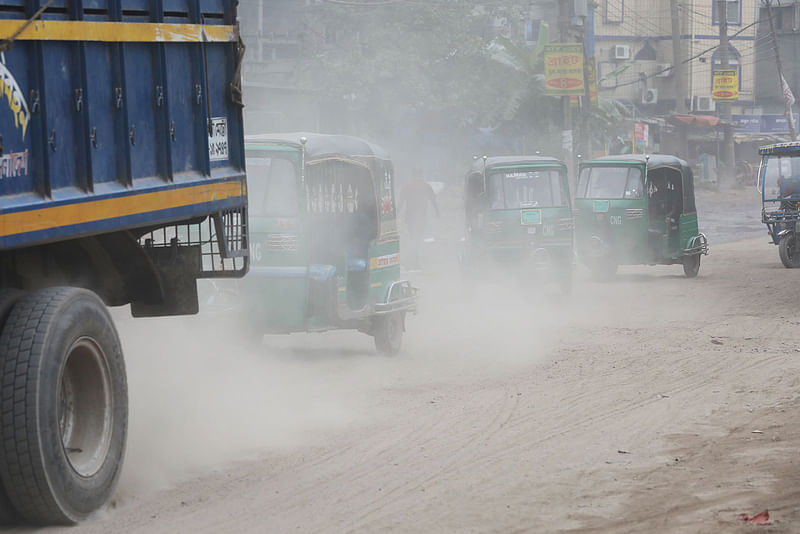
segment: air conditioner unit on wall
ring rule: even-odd
[[[649,105],[656,104],[658,101],[658,93],[657,89],[653,88],[645,88],[642,93],[642,101],[641,99],[642,104]]]
[[[693,111],[699,111],[708,112],[715,111],[715,103],[710,95],[708,96],[695,96],[693,100]]]
[[[630,45],[614,45],[611,51],[611,58],[615,60],[626,60],[630,59]]]
[[[673,71],[672,65],[667,63],[668,64],[658,64],[655,73],[655,77],[668,77],[672,75]]]

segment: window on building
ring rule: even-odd
[[[781,31],[788,32],[795,31],[796,26],[797,26],[795,17],[796,13],[795,6],[777,6],[773,7],[772,11],[774,19],[774,23],[776,31]]]
[[[605,0],[605,22],[610,23],[622,23],[624,20],[624,14],[625,4],[624,0]]]
[[[732,25],[741,25],[742,15],[742,0],[724,0],[726,3],[727,24]],[[712,17],[714,26],[719,24],[718,8],[719,0],[712,0]]]
[[[525,41],[530,43],[531,42],[537,42],[539,38],[539,34],[541,25],[541,20],[527,20],[525,26]]]

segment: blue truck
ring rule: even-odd
[[[110,500],[121,470],[127,433],[127,386],[121,344],[107,307],[129,305],[135,318],[197,313],[197,278],[242,277],[248,269],[247,202],[242,115],[241,66],[244,48],[238,32],[234,0],[0,0],[0,523],[67,524],[78,522]]]

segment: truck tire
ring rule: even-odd
[[[404,327],[404,317],[402,312],[393,312],[376,318],[374,337],[375,346],[378,352],[383,355],[394,355],[398,353],[401,347]]]
[[[121,346],[112,320],[105,306],[95,294],[83,289],[61,287],[44,289],[24,296],[14,307],[0,335],[0,353],[4,358],[0,376],[2,387],[0,394],[0,477],[11,501],[23,521],[38,524],[74,524],[105,504],[111,496],[120,474],[124,453],[127,429],[127,386]]]
[[[0,292],[0,331],[6,321],[11,310],[18,300],[25,292],[15,289],[2,289]],[[0,525],[11,525],[18,521],[18,516],[7,494],[1,480],[0,483]],[[0,353],[0,371],[2,368],[3,357]]]

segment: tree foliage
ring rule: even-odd
[[[391,127],[421,121],[428,125],[448,125],[455,128],[491,127],[509,113],[509,102],[520,80],[513,68],[493,59],[489,46],[492,14],[475,8],[475,2],[453,1],[403,2],[371,7],[329,4],[313,10],[313,26],[326,28],[326,33],[335,43],[319,55],[317,86],[334,102],[340,102],[369,121]]]

